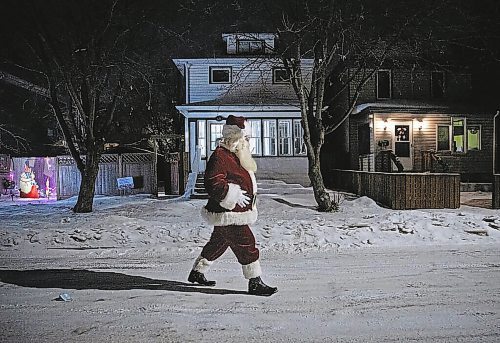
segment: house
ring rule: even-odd
[[[349,144],[351,169],[370,171],[395,171],[398,160],[400,164],[399,171],[426,172],[445,172],[460,173],[462,182],[491,183],[493,171],[493,123],[494,111],[482,109],[470,104],[473,94],[471,74],[432,70],[382,69],[375,74],[364,87],[349,121]]]
[[[274,53],[275,35],[268,33],[230,33],[221,35],[227,49],[221,56],[201,58],[177,59],[173,60],[182,76],[184,89],[183,104],[175,106],[185,119],[185,152],[189,153],[192,164],[198,147],[201,151],[200,172],[204,171],[206,162],[216,147],[226,118],[231,114],[246,117],[251,129],[251,147],[258,166],[259,178],[281,179],[290,182],[308,183],[307,174],[307,159],[300,120],[301,116],[296,95],[289,81],[288,74],[281,61]],[[312,60],[302,60],[306,78],[312,67]]]

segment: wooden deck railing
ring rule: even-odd
[[[496,209],[500,209],[500,174],[494,174],[493,177],[492,204],[492,208]]]
[[[438,173],[393,173],[371,172],[348,170],[340,170],[336,169],[332,171],[332,186],[336,189],[343,190],[354,193],[361,196],[367,196],[380,203],[393,209],[450,208],[460,208],[460,174]]]

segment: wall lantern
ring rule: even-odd
[[[383,130],[386,131],[387,129],[388,124],[387,120],[384,120],[383,125]]]
[[[423,128],[423,121],[424,120],[420,119],[418,121],[418,129],[420,132]]]

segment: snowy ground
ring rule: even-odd
[[[0,200],[0,342],[232,342],[236,341],[285,342],[384,342],[388,341],[449,342],[500,342],[500,253],[500,211],[464,205],[459,209],[396,211],[382,208],[368,198],[345,195],[340,211],[335,213],[318,213],[312,208],[314,201],[310,189],[293,189],[269,183],[270,189],[259,197],[259,221],[252,227],[261,251],[264,281],[279,288],[279,292],[270,298],[252,297],[245,294],[246,283],[231,251],[216,262],[208,276],[219,283],[212,289],[194,287],[185,280],[193,261],[210,235],[212,229],[202,222],[199,211],[205,200],[177,201],[158,200],[145,196],[123,197],[96,197],[94,213],[77,215],[70,211],[75,199],[53,202],[11,200],[3,195]],[[492,195],[487,193],[463,193],[464,203],[479,204]],[[53,301],[62,293],[69,293],[71,301]]]

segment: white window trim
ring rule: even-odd
[[[294,151],[293,146],[293,119],[289,118],[291,119],[282,119],[278,120],[278,127],[277,125],[278,130],[277,134],[278,144],[278,156],[293,156]],[[289,135],[290,136],[285,137],[281,137],[280,134],[280,124],[282,123],[288,123]],[[288,145],[289,153],[280,153],[280,146],[283,150],[286,147],[285,140],[288,141]]]
[[[464,116],[458,116],[454,117],[451,117],[451,144],[450,148],[452,153],[455,154],[463,154],[467,153],[467,118]],[[453,121],[456,120],[463,120],[464,134],[463,133],[464,138],[463,139],[463,151],[454,151],[453,148],[453,136],[454,138],[453,131]]]
[[[237,54],[242,54],[242,55],[246,54],[253,55],[251,54],[264,53],[265,51],[265,47],[266,45],[264,40],[260,39],[237,39],[236,42],[236,50]],[[260,46],[260,51],[256,52],[252,51],[243,51],[243,53],[240,49],[240,45],[242,42],[249,43],[249,44],[254,43],[259,43],[261,47]]]
[[[435,144],[436,150],[437,152],[442,151],[440,152],[448,151],[452,151],[452,145],[453,140],[452,129],[452,125],[446,124],[437,124],[436,127],[436,137]],[[438,128],[441,127],[447,127],[448,129],[448,147],[450,147],[446,150],[439,150],[438,147]]]
[[[479,127],[479,146],[477,150],[475,149],[469,149],[469,144],[468,135],[469,125],[468,128],[467,126],[465,130],[466,134],[466,147],[467,151],[478,151],[482,150],[482,125],[480,124],[473,124],[469,127]]]
[[[232,67],[228,66],[210,66],[209,69],[209,83],[212,84],[232,84]],[[213,80],[213,71],[215,71],[216,70],[225,70],[229,71],[229,81],[219,82]]]
[[[282,67],[274,67],[272,70],[272,80],[273,84],[289,84],[290,82],[290,78],[286,80],[282,81],[277,80],[276,73],[276,71],[285,71],[288,75],[288,72],[286,68]]]

